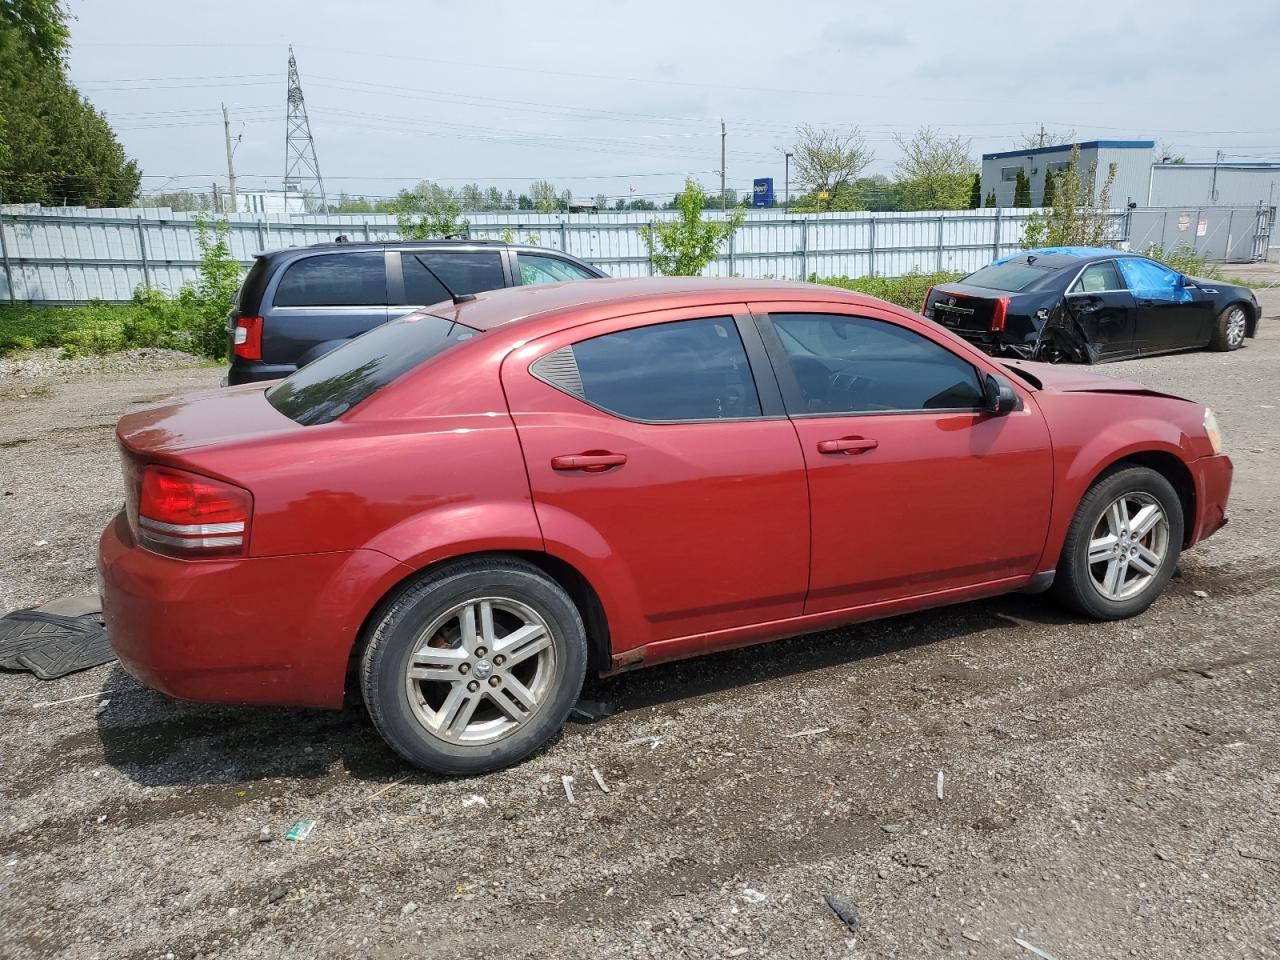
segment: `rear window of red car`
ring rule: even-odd
[[[332,422],[402,375],[460,342],[478,335],[477,331],[464,325],[429,314],[415,313],[379,326],[311,362],[266,392],[267,399],[277,410],[303,426]]]

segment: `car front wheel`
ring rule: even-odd
[[[579,612],[563,589],[532,565],[513,559],[478,559],[449,565],[427,574],[396,597],[377,622],[361,659],[360,676],[366,706],[377,729],[392,748],[414,765],[443,774],[472,775],[499,769],[524,759],[547,742],[560,729],[581,689],[587,658],[586,635]]]
[[[1220,351],[1234,351],[1243,345],[1247,332],[1248,320],[1244,307],[1239,304],[1233,304],[1224,309],[1218,316],[1210,345],[1212,349]]]
[[[1075,611],[1099,620],[1113,620],[1134,616],[1146,610],[1165,588],[1176,567],[1182,543],[1184,518],[1179,497],[1167,479],[1155,471],[1142,466],[1123,466],[1100,477],[1082,499],[1067,533],[1055,580],[1055,592],[1060,600]]]

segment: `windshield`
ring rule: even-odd
[[[1026,263],[1009,262],[985,267],[963,279],[963,284],[1005,291],[1020,291],[1043,278],[1049,273],[1051,268],[1038,266]]]
[[[414,313],[377,327],[313,361],[267,391],[267,399],[277,410],[302,425],[324,424],[333,421],[405,373],[457,343],[477,335],[476,330],[430,314]]]

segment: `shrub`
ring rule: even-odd
[[[1167,266],[1185,275],[1207,279],[1222,279],[1221,269],[1209,262],[1207,255],[1197,253],[1193,246],[1185,243],[1179,243],[1169,250],[1158,244],[1150,246],[1143,251],[1143,255],[1163,263]]]
[[[957,280],[963,275],[950,272],[923,273],[912,272],[899,277],[888,277],[870,276],[853,279],[846,277],[837,277],[818,279],[815,274],[810,276],[810,281],[860,292],[891,302],[915,312],[921,312],[928,289],[932,286]]]

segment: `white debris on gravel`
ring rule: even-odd
[[[176,350],[156,348],[140,348],[103,355],[64,357],[60,348],[44,348],[0,359],[0,384],[9,378],[49,378],[90,373],[125,373],[153,370],[176,369],[211,365],[206,358]]]

